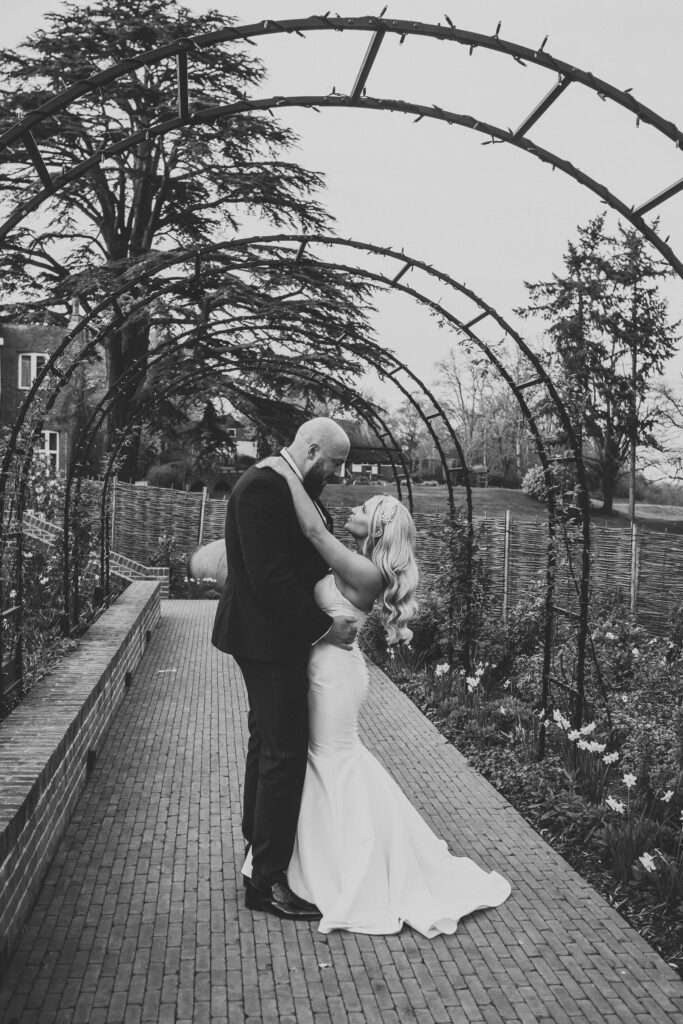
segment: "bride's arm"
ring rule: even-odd
[[[380,589],[382,582],[381,573],[371,560],[349,549],[329,532],[322,520],[319,512],[297,476],[282,458],[272,458],[260,464],[272,468],[287,481],[291,493],[296,515],[303,533],[338,576],[356,590],[375,592]]]

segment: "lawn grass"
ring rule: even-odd
[[[508,509],[516,521],[542,521],[545,517],[545,507],[520,490],[490,487],[472,489],[474,516],[501,520]],[[642,503],[636,506],[636,519],[638,523],[655,532],[683,533],[683,508]],[[371,484],[351,485],[331,484],[325,488],[323,499],[329,507],[352,507],[379,493],[395,493],[394,487]],[[445,486],[429,487],[413,484],[414,509],[419,512],[446,512],[448,505],[448,498]],[[626,505],[619,503],[613,515],[604,515],[599,510],[599,502],[594,501],[593,523],[597,527],[628,529],[629,523]],[[465,509],[465,488],[460,486],[454,488],[456,504]]]

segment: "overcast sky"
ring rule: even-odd
[[[338,234],[401,249],[465,282],[524,332],[530,330],[512,311],[526,300],[523,282],[545,279],[561,267],[561,255],[576,229],[603,209],[597,197],[569,178],[508,145],[482,145],[482,136],[466,129],[398,114],[336,110],[279,112],[278,116],[295,128],[301,139],[300,162],[326,173],[328,187],[324,202],[337,219]],[[492,35],[501,20],[500,38],[537,48],[547,34],[546,52],[624,89],[671,121],[683,126],[683,2],[676,0],[389,0],[386,17],[437,22],[447,14],[458,27]],[[555,75],[531,65],[524,68],[508,57],[444,42],[386,37],[367,85],[368,95],[406,99],[472,115],[505,128],[518,126],[556,81]],[[581,167],[631,205],[643,202],[683,176],[683,153],[648,126],[637,127],[634,116],[578,85],[571,86],[528,137]],[[280,35],[258,40],[258,52],[270,72],[263,94],[350,92],[369,40],[368,33],[314,32],[304,38]],[[455,340],[405,297],[393,296],[383,302],[376,324],[382,339],[429,382],[435,361],[444,356]],[[198,13],[214,8],[236,15],[244,25],[262,20],[325,13],[327,4],[300,0],[187,0],[185,5]],[[9,47],[43,24],[43,14],[59,5],[42,0],[3,4],[3,43]],[[679,256],[683,256],[683,192],[660,207],[661,230]],[[384,1],[338,0],[331,11],[344,15],[380,14]],[[674,318],[683,317],[683,282],[676,280],[667,289]],[[431,288],[453,311],[466,315],[470,308]],[[683,356],[670,367],[673,374],[683,368]],[[380,392],[384,400],[394,401],[386,388]],[[422,283],[411,271],[410,283]]]

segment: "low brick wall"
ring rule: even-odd
[[[146,566],[136,561],[113,551],[110,556],[110,573],[121,580],[128,581],[138,579],[150,579],[159,581],[161,588],[161,598],[167,600],[170,596],[170,569],[166,566]]]
[[[75,652],[67,657],[30,692],[22,702],[0,725],[0,965],[8,960],[23,923],[36,898],[45,873],[87,779],[89,767],[118,708],[128,682],[143,653],[150,633],[160,618],[160,584],[152,581],[134,582],[85,634]]]

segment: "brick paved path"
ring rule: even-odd
[[[363,723],[365,740],[456,853],[465,853],[511,878],[513,894],[504,906],[464,919],[455,935],[429,941],[407,929],[397,936],[318,935],[314,924],[284,922],[244,910],[238,881],[240,781],[245,735],[244,695],[234,664],[211,648],[208,641],[215,605],[211,602],[166,602],[163,617],[104,746],[0,990],[0,1019],[5,1024],[182,1022],[314,1024],[424,1022],[670,1024],[683,1021],[683,982],[533,831],[383,675],[374,671]]]

